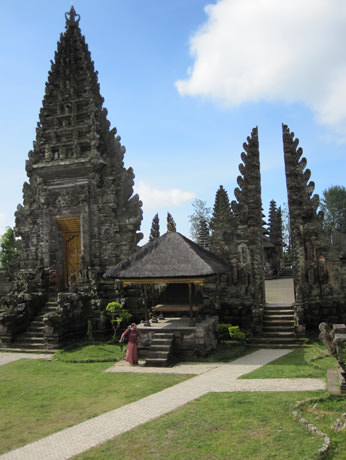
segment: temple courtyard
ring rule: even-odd
[[[288,349],[259,349],[234,361],[227,363],[205,362],[192,363],[186,362],[177,364],[171,367],[161,368],[144,366],[140,361],[139,366],[130,366],[124,361],[119,361],[109,366],[105,372],[110,373],[132,373],[134,377],[138,374],[144,373],[169,374],[186,374],[192,377],[182,382],[114,410],[109,411],[80,423],[57,432],[24,446],[8,452],[0,456],[0,460],[56,460],[69,459],[135,428],[173,411],[184,405],[209,393],[253,392],[316,392],[316,396],[328,389],[334,389],[332,381],[322,378],[281,378],[278,373],[278,378],[254,379],[245,380],[240,377],[293,352]],[[269,302],[288,302],[292,291],[292,280],[281,280],[268,281],[266,294]],[[0,353],[0,365],[4,365],[18,359],[33,359],[37,358],[50,360],[53,356],[48,354],[6,353]]]

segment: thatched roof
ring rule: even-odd
[[[127,259],[112,267],[107,270],[104,276],[106,278],[131,279],[144,279],[183,278],[206,277],[218,274],[224,273],[229,270],[228,264],[222,259],[216,255],[206,250],[179,233],[175,232],[168,232],[148,243]]]

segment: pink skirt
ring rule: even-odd
[[[134,343],[129,342],[127,345],[126,354],[126,355],[125,359],[131,364],[138,364],[138,356],[137,345]]]

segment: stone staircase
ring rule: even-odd
[[[161,367],[165,367],[169,366],[173,356],[174,334],[172,333],[166,333],[158,332],[154,334],[154,335],[149,349],[146,354],[145,362],[145,366]]]
[[[292,278],[293,276],[293,272],[292,265],[288,264],[285,264],[279,272],[279,278]]]
[[[12,351],[50,353],[57,351],[47,347],[47,345],[44,334],[44,328],[43,317],[46,313],[55,311],[58,306],[56,298],[52,298],[47,301],[45,305],[37,316],[33,320],[25,332],[16,337],[16,339],[12,342],[11,347],[7,350]]]
[[[269,348],[294,348],[304,343],[304,337],[299,337],[295,334],[294,317],[294,305],[284,304],[279,305],[277,304],[265,304],[263,313],[262,332],[262,336],[254,338],[254,343],[259,346]]]

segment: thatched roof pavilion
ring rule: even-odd
[[[109,278],[117,278],[128,284],[146,284],[162,282],[184,282],[186,283],[190,280],[200,280],[224,273],[229,270],[229,266],[223,259],[198,245],[184,236],[177,232],[168,232],[163,235],[146,244],[128,258],[106,271],[104,277]]]
[[[228,271],[230,267],[223,259],[201,247],[178,232],[168,232],[146,244],[135,253],[125,260],[107,270],[104,277],[119,279],[126,285],[133,284],[139,284],[144,286],[144,295],[147,300],[146,286],[152,284],[188,284],[188,309],[192,321],[193,303],[192,286],[200,286],[206,281]],[[160,305],[153,307],[153,311],[172,311],[172,305]],[[176,311],[186,310],[187,306],[175,305]],[[147,318],[146,325],[150,325]]]

